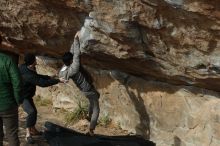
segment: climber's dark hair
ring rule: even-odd
[[[67,66],[69,66],[71,63],[73,59],[73,54],[71,52],[67,52],[63,55],[62,59],[63,63]]]

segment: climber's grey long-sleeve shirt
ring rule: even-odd
[[[79,39],[77,38],[75,38],[70,50],[70,51],[73,55],[73,61],[71,65],[69,66],[64,65],[60,71],[59,73],[59,77],[63,77],[64,79],[69,80],[69,78],[71,78],[79,89],[84,92],[89,92],[92,88],[92,86],[86,78],[84,74],[80,70],[80,48]]]
[[[89,118],[91,118],[90,126],[90,130],[94,130],[97,124],[97,122],[99,115],[100,110],[99,105],[98,98],[99,100],[100,95],[93,86],[89,79],[88,79],[86,74],[83,68],[81,67],[80,66],[80,48],[79,39],[77,38],[75,38],[70,50],[71,53],[73,53],[73,61],[71,65],[69,66],[64,65],[61,70],[59,74],[59,77],[63,77],[64,79],[69,80],[69,78],[71,78],[79,89],[80,89],[89,100]]]

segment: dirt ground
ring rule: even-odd
[[[64,115],[61,111],[61,113],[57,112],[54,112],[52,108],[52,105],[46,105],[42,106],[38,105],[37,107],[38,111],[38,119],[36,127],[42,131],[44,131],[44,125],[45,121],[49,121],[75,130],[80,132],[85,133],[87,132],[87,128],[89,124],[89,122],[88,121],[84,119],[79,121],[73,125],[69,125],[65,124],[64,120]],[[25,119],[26,115],[23,111],[21,107],[19,110],[19,137],[21,142],[21,146],[49,146],[43,137],[34,137],[35,143],[36,144],[27,144],[25,140]],[[104,126],[98,125],[95,131],[96,134],[109,135],[107,136],[121,135],[125,135],[129,134],[125,131],[112,124],[107,125],[109,126]],[[8,143],[6,138],[4,141],[4,146],[8,146]]]

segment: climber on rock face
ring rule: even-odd
[[[83,67],[80,62],[80,41],[79,43],[80,32],[77,32],[75,36],[74,41],[71,47],[70,52],[66,52],[63,56],[62,61],[63,59],[64,64],[62,68],[59,73],[59,77],[68,80],[71,78],[79,89],[82,91],[89,101],[89,107],[88,112],[89,110],[88,118],[87,118],[90,122],[90,126],[88,131],[88,135],[89,133],[92,137],[94,135],[94,131],[97,124],[97,122],[99,115],[100,110],[99,105],[99,99],[100,95],[95,88],[92,83],[92,79],[90,75]]]

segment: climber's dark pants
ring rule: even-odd
[[[84,93],[88,99],[89,101],[89,110],[88,108],[89,114],[89,118],[91,119],[90,122],[90,129],[93,130],[94,130],[97,124],[98,119],[100,110],[99,104],[99,100],[100,94],[94,89],[92,89],[92,90],[88,92],[84,92]]]

